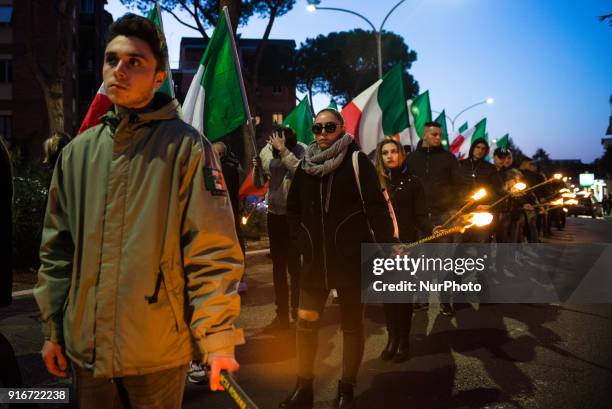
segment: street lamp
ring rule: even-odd
[[[487,104],[490,105],[494,103],[494,99],[490,97],[486,98],[486,99],[470,105],[462,110],[456,115],[452,118],[446,116],[446,120],[447,118],[451,123],[453,133],[455,129],[455,123],[459,116],[466,112],[467,111],[473,108],[483,104]],[[433,113],[441,114],[440,113],[439,111],[432,110]]]
[[[354,15],[364,20],[372,29],[375,35],[377,44],[378,72],[379,79],[382,79],[383,74],[382,63],[382,47],[381,40],[383,27],[390,16],[405,0],[400,1],[392,7],[383,20],[378,31],[372,22],[363,15],[348,9],[332,7],[318,7],[322,0],[308,0],[307,11],[314,12],[320,10],[338,11]]]

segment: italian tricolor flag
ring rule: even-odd
[[[77,133],[77,135],[98,124],[102,116],[108,112],[112,105],[112,103],[106,94],[104,84],[102,84],[98,90],[89,108]],[[165,81],[162,85],[156,92],[167,94],[174,99],[173,84],[169,62],[166,60],[166,68],[167,77]],[[153,21],[160,30],[163,36],[163,25],[159,5],[157,5],[151,10],[147,16],[148,19]]]
[[[240,76],[234,56],[233,34],[228,26],[225,18],[220,14],[217,25],[200,62],[197,72],[192,81],[183,105],[184,120],[198,130],[211,142],[220,138],[246,123],[247,119],[240,84]]]
[[[364,91],[343,108],[342,112],[345,122],[347,132],[353,135],[361,147],[364,153],[369,154],[375,150],[378,143],[386,138],[391,137],[397,139],[403,144],[410,144],[409,119],[405,99],[403,80],[403,71],[401,65],[397,65],[386,74],[386,75]]]
[[[463,133],[458,135],[451,144],[450,150],[459,160],[467,158],[469,154],[469,150],[473,142],[479,139],[486,140],[486,118],[484,118],[473,127],[469,129]]]

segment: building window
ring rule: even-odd
[[[283,114],[281,113],[273,113],[272,117],[272,121],[277,124],[281,124],[283,121]]]
[[[283,90],[283,87],[279,85],[274,85],[272,88],[272,94],[277,95],[281,94]]]
[[[11,83],[12,81],[12,61],[10,60],[0,60],[0,83]]]
[[[4,137],[6,141],[11,141],[12,139],[12,117],[9,115],[0,115],[0,136]]]
[[[93,0],[81,0],[81,13],[84,14],[94,14],[95,8],[95,1]]]
[[[0,6],[0,24],[9,24],[12,22],[12,18],[13,8],[12,6]]]

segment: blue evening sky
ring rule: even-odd
[[[491,96],[496,102],[492,105],[480,105],[457,118],[457,128],[466,120],[472,125],[485,116],[490,139],[509,133],[517,145],[529,156],[542,146],[554,159],[580,159],[589,163],[604,152],[600,143],[608,124],[612,86],[612,28],[600,22],[596,16],[612,13],[612,1],[603,0],[408,0],[394,12],[385,25],[385,29],[402,35],[409,47],[417,52],[418,58],[411,70],[423,91],[429,89],[433,110],[446,110],[452,117],[465,107]],[[276,20],[270,38],[293,39],[299,44],[307,38],[331,32],[367,27],[362,20],[348,14],[320,10],[312,13],[306,11],[306,0],[297,0],[294,10]],[[378,27],[396,0],[323,0],[319,6],[349,8],[365,15]],[[198,36],[196,32],[177,23],[170,14],[163,14],[172,67],[177,66],[180,40],[182,36]],[[238,30],[246,38],[261,38],[267,21],[254,18]],[[128,10],[117,0],[108,0],[107,10],[116,18]],[[322,95],[315,98],[315,110],[328,105],[329,97]]]

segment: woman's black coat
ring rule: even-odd
[[[354,141],[348,148],[347,154],[336,170],[323,177],[309,175],[299,166],[295,174],[287,199],[287,214],[291,237],[303,257],[303,262],[300,281],[301,288],[320,289],[328,289],[346,286],[360,286],[360,261],[361,243],[372,242],[372,236],[368,228],[356,182],[352,162],[352,153],[360,149]],[[376,242],[383,243],[393,242],[393,227],[386,202],[382,194],[375,168],[363,153],[359,153],[358,158],[360,177],[360,182],[368,220],[375,236]]]
[[[410,174],[405,167],[403,169],[393,170],[390,174],[391,179],[387,188],[390,199],[392,203],[398,224],[400,241],[404,243],[410,243],[419,240],[420,237],[430,235],[432,230],[432,226],[429,220],[425,203],[425,192],[422,182],[415,176]]]

